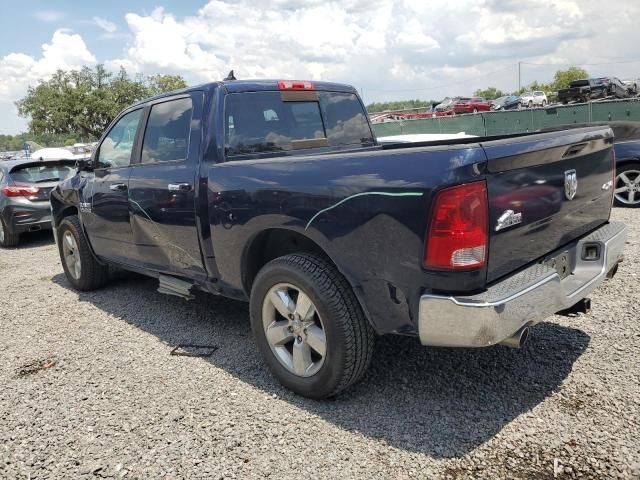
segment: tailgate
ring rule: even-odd
[[[487,172],[490,238],[487,281],[491,282],[562,247],[608,221],[612,202],[613,156],[612,151],[613,135],[609,127],[591,127],[533,135],[482,143],[488,159]]]

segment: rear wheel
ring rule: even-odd
[[[0,247],[6,248],[11,247],[18,245],[19,241],[19,234],[10,232],[3,219],[0,216]]]
[[[329,262],[320,256],[309,254],[293,254],[275,259],[264,266],[255,279],[251,294],[251,325],[258,346],[271,372],[284,386],[301,395],[312,398],[324,398],[334,396],[359,380],[365,372],[370,362],[374,340],[374,334],[348,282]]]
[[[533,101],[529,101],[528,104],[528,108],[532,108],[533,106]]]
[[[97,262],[90,249],[77,216],[69,216],[64,219],[58,228],[58,245],[60,256],[64,271],[68,280],[76,290],[87,291],[96,289],[104,285],[107,281],[109,272],[108,267]]]
[[[622,166],[617,171],[614,188],[614,203],[618,206],[633,207],[635,208],[640,207],[640,163],[635,163]]]
[[[474,108],[473,111],[474,114],[477,114],[478,113],[478,109],[476,108]]]

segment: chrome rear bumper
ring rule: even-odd
[[[556,253],[568,252],[571,274],[562,279],[555,269],[541,263],[532,266],[491,286],[483,293],[471,296],[443,296],[427,294],[421,296],[419,308],[419,336],[422,345],[458,347],[480,347],[494,345],[511,336],[525,325],[533,325],[561,310],[571,307],[585,297],[603,282],[611,270],[615,268],[621,258],[626,238],[626,226],[621,223],[609,223]],[[600,257],[596,260],[586,260],[582,258],[583,250],[586,245],[600,245]]]

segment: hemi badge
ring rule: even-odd
[[[498,218],[496,228],[495,226],[495,231],[499,231],[513,226],[522,223],[522,213],[519,212],[517,213],[510,209],[507,210]]]

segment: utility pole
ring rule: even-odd
[[[518,93],[520,93],[521,87],[521,63],[519,60],[518,65]]]

